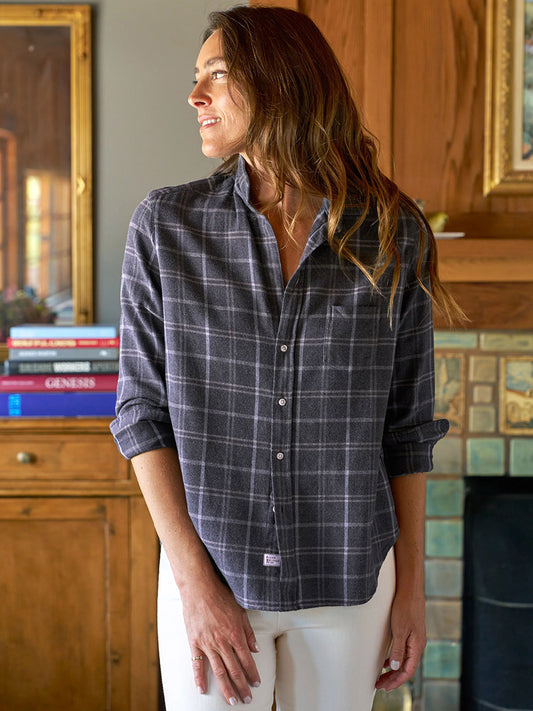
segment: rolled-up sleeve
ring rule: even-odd
[[[450,424],[444,419],[434,420],[434,350],[432,302],[430,297],[421,286],[416,277],[416,258],[414,256],[405,263],[406,283],[400,308],[398,329],[393,371],[383,438],[383,449],[386,468],[390,477],[412,473],[431,471],[433,466],[432,453],[435,443],[447,433]],[[423,276],[424,283],[428,285],[430,280]],[[422,273],[428,269],[423,264]]]
[[[149,195],[138,207],[134,213],[130,224],[124,258],[121,290],[120,369],[117,393],[116,417],[112,422],[110,428],[120,452],[128,459],[143,452],[164,447],[176,447],[169,415],[165,379],[165,341],[161,287],[157,252],[153,242],[153,199]]]

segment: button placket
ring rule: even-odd
[[[293,520],[291,514],[292,508],[285,505],[291,494],[291,449],[292,437],[291,418],[292,414],[291,401],[294,376],[294,351],[293,336],[297,307],[298,296],[294,292],[294,285],[290,285],[286,290],[283,298],[277,338],[275,346],[275,358],[272,391],[272,443],[273,461],[271,514],[277,537],[282,564],[280,570],[280,591],[281,599],[289,599],[293,593],[290,581],[294,576],[292,551],[295,545],[292,539]]]
[[[289,351],[289,345],[285,342],[283,342],[276,347],[277,352],[275,363],[274,393],[278,387],[282,392],[286,389],[285,385],[289,380],[289,375],[291,367],[291,363],[288,357]],[[286,396],[279,396],[275,398],[275,407],[273,411],[273,443],[277,443],[283,445],[288,444],[286,441],[287,435],[290,437],[289,429],[286,422],[283,422],[282,411],[287,406],[288,400]],[[285,459],[287,450],[281,447],[278,451],[274,450],[277,462],[281,462]],[[282,308],[280,320],[280,332],[282,329],[282,324],[285,310]],[[274,486],[273,489],[274,496],[277,493]],[[286,306],[286,298],[284,298],[283,305]]]

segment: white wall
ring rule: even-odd
[[[201,154],[196,114],[185,101],[192,87],[193,71],[208,13],[212,10],[226,8],[238,3],[221,0],[97,0],[91,2],[93,26],[93,115],[94,224],[95,320],[118,324],[120,314],[119,297],[121,266],[127,229],[131,213],[151,188],[185,182],[208,174],[217,165]]]
[[[212,10],[231,6],[219,0],[100,0],[95,9],[94,37],[95,71],[95,179],[96,201],[95,210],[96,264],[95,302],[97,319],[106,323],[119,320],[119,280],[126,233],[131,213],[151,188],[181,183],[209,174],[216,164],[202,156],[196,114],[185,101],[192,87],[193,71],[208,13]]]

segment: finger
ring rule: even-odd
[[[195,684],[197,689],[200,694],[204,694],[207,692],[206,669],[206,661],[200,649],[193,649],[191,652],[191,659]]]
[[[261,682],[259,673],[255,661],[248,648],[244,646],[235,648],[234,652],[237,661],[241,669],[243,670],[245,677],[250,685],[255,688],[259,687]]]
[[[412,675],[402,671],[397,672],[389,671],[382,674],[378,679],[376,683],[376,689],[382,689],[386,691],[390,691],[399,687],[410,679]]]
[[[252,699],[250,688],[245,670],[247,668],[251,668],[251,675],[254,676],[252,685],[256,685],[256,681],[260,679],[252,657],[248,649],[244,645],[236,648],[228,648],[223,656],[223,660],[230,680],[233,686],[237,691],[241,699],[245,703],[250,703]]]
[[[237,699],[233,688],[230,682],[225,666],[220,657],[217,653],[214,652],[209,655],[209,660],[214,677],[222,694],[225,698],[227,703],[232,706],[237,704]]]
[[[394,671],[398,671],[403,664],[406,644],[406,638],[402,635],[394,635],[388,661],[388,666]]]
[[[244,630],[248,645],[248,647],[252,652],[257,653],[260,651],[255,635],[254,631],[249,621],[247,614],[245,612],[244,619]]]
[[[418,640],[411,636],[407,641],[405,650],[400,668],[397,670],[392,669],[392,662],[395,661],[392,656],[392,650],[389,658],[385,660],[383,667],[390,670],[380,675],[376,683],[376,688],[382,688],[389,691],[400,686],[414,676],[425,646],[425,639]]]
[[[247,678],[251,685],[256,688],[260,686],[261,679],[254,659],[250,654],[249,650],[257,654],[260,650],[253,629],[246,614],[245,613],[244,630],[248,646],[248,649],[236,650],[236,653],[240,663],[244,670]]]
[[[426,640],[425,635],[422,637],[413,634],[408,638],[404,658],[400,671],[404,671],[408,676],[408,678],[412,678],[414,675],[422,657],[426,644]]]

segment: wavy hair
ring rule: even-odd
[[[290,235],[305,204],[306,196],[319,195],[329,199],[328,238],[330,246],[340,259],[356,264],[379,292],[379,279],[392,262],[394,267],[389,307],[391,318],[393,301],[400,277],[401,263],[396,238],[399,216],[402,209],[412,214],[419,224],[419,255],[416,274],[420,285],[431,297],[435,306],[450,323],[464,315],[438,278],[436,242],[430,228],[414,201],[407,196],[379,169],[377,141],[363,125],[345,76],[333,51],[313,21],[302,13],[281,7],[237,6],[229,10],[211,12],[203,41],[219,29],[230,83],[244,98],[249,107],[250,121],[245,141],[245,150],[250,161],[264,173],[274,186],[275,194],[265,211],[281,201],[286,185],[296,188],[301,196],[298,210],[291,220],[285,215],[285,225]],[[365,220],[371,209],[377,210],[379,247],[374,264],[364,264],[352,248],[352,237]],[[343,235],[336,232],[346,206],[360,208],[361,216]],[[238,154],[226,159],[217,172],[235,171]],[[421,273],[427,251],[427,274]],[[423,281],[429,277],[429,289]]]

